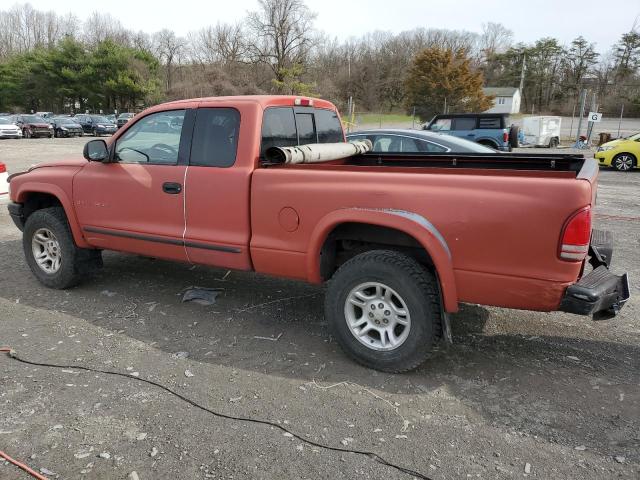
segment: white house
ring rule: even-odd
[[[482,89],[486,96],[487,95],[495,96],[494,101],[494,106],[485,112],[489,113],[503,113],[514,114],[520,112],[521,100],[521,94],[518,88],[514,87],[486,87]]]

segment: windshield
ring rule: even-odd
[[[91,116],[91,118],[94,122],[99,123],[110,123],[112,122],[105,117],[103,116]]]
[[[61,118],[56,118],[55,121],[60,124],[74,124],[78,123],[76,122],[70,118],[63,117]]]
[[[27,115],[23,117],[23,121],[29,123],[47,123],[42,117],[34,115]]]
[[[625,138],[629,140],[639,141],[640,139],[640,132],[626,137]]]

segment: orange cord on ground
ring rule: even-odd
[[[9,462],[28,473],[33,477],[39,480],[48,480],[48,478],[35,471],[26,465],[14,459],[1,450],[0,452],[0,456]],[[1,347],[0,352],[5,352],[10,353],[12,348],[7,347]]]
[[[0,451],[0,456],[16,466],[29,474],[33,477],[39,480],[48,480],[48,478],[35,471],[26,465],[14,459],[2,451]],[[6,350],[1,350],[4,351]]]

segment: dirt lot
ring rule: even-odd
[[[27,366],[0,355],[0,449],[54,478],[121,479],[259,478],[398,479],[412,478],[365,456],[315,448],[268,426],[219,418],[197,409],[151,385],[139,382],[134,375],[159,382],[220,413],[273,421],[306,438],[340,448],[374,451],[395,464],[414,469],[433,479],[486,478],[636,478],[640,477],[640,291],[632,286],[632,299],[617,319],[598,323],[569,314],[521,312],[467,305],[453,319],[454,344],[411,375],[388,375],[361,368],[345,358],[328,334],[322,314],[322,289],[292,282],[106,252],[104,268],[94,280],[64,293],[39,286],[23,260],[20,236],[0,204],[0,345],[10,345],[23,357],[34,361],[83,365],[129,374],[126,378],[66,369]],[[596,225],[614,231],[617,241],[613,269],[629,271],[633,284],[640,278],[640,171],[624,174],[602,171]],[[12,172],[39,161],[79,154],[85,139],[0,141],[0,157]],[[192,285],[224,288],[215,306],[180,303],[182,290]],[[9,464],[0,463],[0,479],[20,479],[29,477]]]

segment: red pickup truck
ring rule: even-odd
[[[373,368],[396,373],[413,369],[427,358],[437,341],[448,335],[448,315],[462,302],[541,311],[561,310],[586,315],[613,316],[630,296],[626,275],[614,276],[608,269],[613,248],[610,234],[591,229],[598,171],[596,161],[575,155],[367,153],[317,164],[271,165],[264,153],[270,147],[345,141],[337,109],[328,101],[288,96],[248,96],[193,99],[162,104],[149,109],[132,119],[109,140],[93,140],[85,146],[85,159],[42,164],[10,178],[10,215],[23,233],[24,254],[33,273],[44,285],[54,288],[68,288],[102,265],[101,251],[105,249],[240,270],[248,270],[320,284],[328,281],[324,313],[340,345],[354,360]]]

